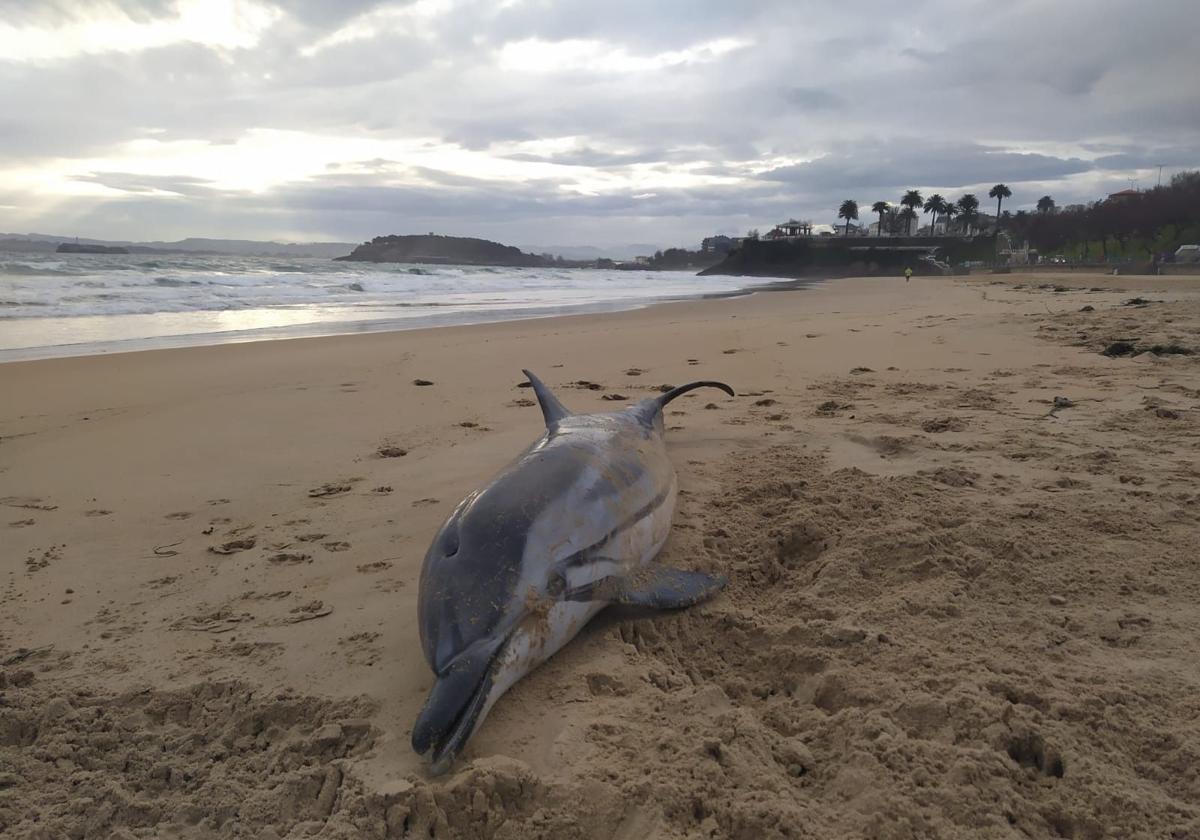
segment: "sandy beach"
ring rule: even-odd
[[[1200,827],[1200,356],[1160,351],[1200,348],[1200,286],[1194,278],[1018,275],[851,279],[733,299],[671,303],[625,313],[0,364],[0,833],[6,837],[921,838],[1198,838]],[[418,643],[415,598],[427,543],[453,506],[542,432],[521,368],[534,370],[576,411],[601,411],[693,379],[723,379],[739,394],[691,393],[670,406],[668,440],[682,490],[665,562],[730,575],[724,594],[687,612],[648,616],[611,610],[500,701],[451,774],[430,779],[409,747],[410,728],[432,680]],[[1118,341],[1135,353],[1103,356]]]

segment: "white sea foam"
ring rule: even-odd
[[[660,300],[734,291],[741,286],[736,277],[698,277],[688,272],[669,272],[350,263],[311,259],[178,255],[74,255],[9,253],[0,257],[0,360],[157,346],[199,344],[290,335],[306,335],[498,320],[579,311],[628,308]]]

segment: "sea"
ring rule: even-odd
[[[636,308],[663,301],[738,294],[745,285],[740,278],[677,272],[550,268],[525,268],[337,262],[324,258],[258,257],[179,254],[100,255],[0,252],[0,362],[160,348],[456,325]]]

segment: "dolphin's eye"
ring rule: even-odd
[[[556,598],[562,595],[566,589],[566,581],[564,577],[557,572],[553,572],[548,579],[546,586],[546,591],[549,596]]]

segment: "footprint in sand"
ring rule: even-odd
[[[23,520],[17,520],[9,523],[8,527],[13,528],[19,528],[31,526],[37,523],[35,519],[25,519]]]
[[[624,401],[629,398],[625,395],[617,393],[610,393],[602,396],[601,399],[605,401]]]
[[[645,371],[639,368],[631,368],[624,371],[626,376],[641,376]]]
[[[167,513],[164,518],[171,520],[185,520],[190,518],[193,514],[190,512],[185,512],[182,511],[178,512]]]
[[[99,517],[111,515],[113,511],[105,509],[93,509],[85,512],[85,516],[90,517]]]
[[[525,398],[519,398],[510,402],[508,405],[514,407],[532,407],[536,405],[536,401]]]
[[[360,479],[346,479],[348,480],[333,482],[328,482],[318,487],[309,490],[307,495],[311,498],[319,498],[340,495],[351,491],[353,483]]]
[[[415,386],[425,387],[434,385],[435,383],[432,381],[418,378],[413,380],[412,384]]]
[[[967,426],[966,421],[961,418],[953,417],[943,417],[926,420],[922,424],[922,430],[928,433],[957,432],[964,431]]]
[[[345,541],[331,541],[323,543],[323,547],[330,552],[341,552],[349,550],[351,548],[351,544]]]
[[[17,508],[45,511],[52,511],[57,509],[57,505],[45,504],[42,499],[34,497],[9,497],[0,498],[0,505]]]
[[[333,612],[333,606],[327,606],[320,600],[314,600],[305,604],[294,607],[285,615],[269,623],[277,626],[304,622],[329,615]]]
[[[834,416],[843,411],[854,408],[852,404],[839,402],[835,400],[827,400],[816,407],[815,413],[820,416]]]
[[[374,488],[369,492],[379,495],[384,495],[389,494],[393,491],[393,487],[389,485],[382,485]]]
[[[383,446],[376,450],[376,455],[381,458],[394,458],[403,457],[408,454],[408,450],[397,446]]]
[[[873,451],[883,458],[910,455],[913,451],[911,438],[899,438],[891,436],[882,435],[869,438],[858,435],[846,435],[847,439]]]
[[[296,539],[299,541],[308,542],[313,542],[318,541],[326,537],[327,533],[307,533],[305,534],[297,535]]]
[[[339,639],[338,646],[344,650],[339,652],[338,657],[352,665],[367,666],[372,666],[380,660],[381,652],[375,643],[381,636],[379,632],[364,631]]]
[[[435,498],[423,498],[413,501],[411,504],[412,507],[424,507],[438,504],[439,500]]]
[[[225,498],[220,498],[214,499],[207,500],[207,504],[213,506],[228,504],[232,500]]]
[[[731,349],[726,349],[722,351],[723,354],[730,355],[740,352],[740,348],[729,348]]]
[[[357,565],[357,571],[366,574],[380,572],[392,567],[392,563],[385,561],[377,561],[369,563]]]
[[[278,565],[293,565],[312,562],[311,555],[305,553],[295,552],[280,552],[267,558],[268,562]]]
[[[209,547],[209,552],[221,555],[228,555],[251,549],[256,545],[256,537],[250,535],[250,537],[231,540],[219,545]]]
[[[687,359],[687,364],[693,366],[700,364],[700,361],[697,359]]]

